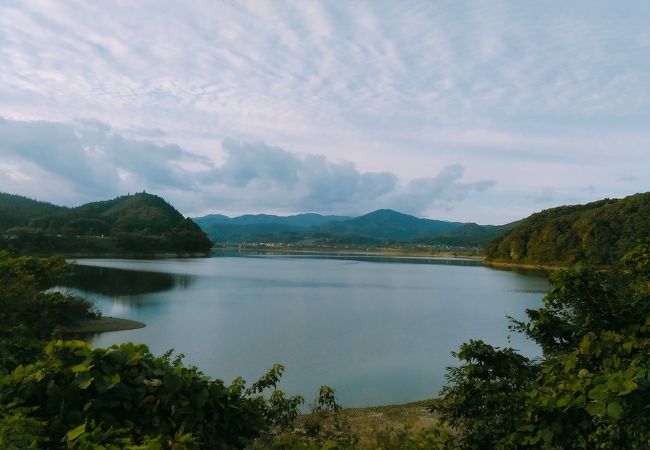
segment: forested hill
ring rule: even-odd
[[[459,222],[449,222],[419,218],[388,209],[381,209],[343,222],[331,222],[322,226],[320,230],[341,234],[354,234],[371,238],[383,240],[405,240],[441,234],[464,225]]]
[[[31,219],[54,214],[65,212],[68,208],[58,206],[45,202],[33,200],[22,196],[4,193],[0,193],[0,230],[5,230],[12,227],[24,225]]]
[[[620,199],[606,199],[583,205],[564,206],[541,211],[523,220],[509,232],[489,246],[486,251],[488,260],[499,262],[507,262],[527,264],[559,264],[563,265],[581,262],[601,266],[606,266],[612,264],[633,247],[638,240],[650,237],[650,192],[637,194]]]
[[[143,192],[137,194],[118,197],[112,200],[95,202],[72,208],[61,207],[15,195],[0,193],[0,248],[38,253],[60,252],[65,253],[192,253],[209,251],[211,243],[203,231],[190,219],[186,218],[161,197]]]

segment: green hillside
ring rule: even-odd
[[[343,235],[356,235],[379,240],[405,240],[424,237],[430,235],[440,234],[461,226],[463,224],[456,222],[449,222],[419,218],[387,209],[382,209],[342,222],[329,223],[322,226],[321,230]]]
[[[248,214],[232,218],[224,215],[214,214],[192,219],[201,227],[217,224],[242,225],[258,225],[275,224],[298,228],[305,227],[318,226],[328,222],[334,222],[352,219],[347,216],[323,215],[312,213],[306,213],[287,216],[282,216],[263,214]]]
[[[158,253],[162,252],[181,253],[208,252],[212,244],[203,232],[190,218],[185,218],[172,206],[159,196],[143,193],[118,197],[112,200],[89,203],[75,208],[65,208],[17,196],[3,194],[0,215],[1,248],[32,253],[118,253],[122,252],[143,253]],[[20,215],[12,214],[13,210],[23,211]]]
[[[419,239],[420,242],[453,246],[476,247],[485,247],[515,227],[519,222],[517,221],[502,225],[479,225],[475,223],[468,223],[450,230],[442,234],[434,235],[429,238]]]
[[[292,243],[305,239],[309,233],[326,223],[351,219],[346,216],[323,215],[311,213],[287,216],[282,216],[262,214],[249,214],[231,218],[225,215],[213,214],[193,219],[212,240],[222,243],[263,242],[277,242]]]
[[[12,227],[20,226],[32,219],[64,212],[69,209],[44,202],[38,201],[22,196],[5,193],[0,193],[0,230],[5,230]]]
[[[637,241],[650,236],[650,193],[640,193],[620,199],[606,199],[583,205],[563,206],[542,211],[523,220],[509,232],[487,248],[487,257],[490,261],[529,264],[559,264],[563,265],[581,262],[602,266],[610,265],[631,249]]]

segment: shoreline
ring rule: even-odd
[[[221,247],[213,248],[212,255],[223,253],[237,253],[244,254],[248,253],[301,255],[305,254],[318,255],[372,256],[385,257],[410,257],[433,258],[464,259],[478,261],[483,261],[485,256],[472,254],[464,254],[461,252],[421,250],[409,248],[367,248],[367,249],[343,247],[344,248],[326,247],[298,247],[280,246],[276,247],[268,246],[241,247],[233,246],[231,247]]]
[[[497,268],[513,269],[536,270],[534,271],[552,272],[563,269],[563,267],[559,265],[547,264],[535,264],[513,263],[506,262],[490,261],[483,259],[483,264],[488,267]]]

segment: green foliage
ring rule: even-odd
[[[462,429],[464,448],[491,448],[482,446],[486,443],[498,442],[506,437],[516,425],[524,404],[524,391],[538,370],[531,361],[512,350],[495,348],[479,340],[463,344],[459,352],[453,354],[463,362],[462,366],[449,369],[448,376],[452,384],[442,389],[441,398],[434,405],[432,409],[440,413],[451,426]]]
[[[0,397],[3,403],[13,403],[22,407],[37,408],[32,416],[46,423],[45,432],[54,448],[59,448],[59,442],[72,443],[87,433],[86,442],[100,441],[110,438],[109,442],[124,440],[140,445],[156,439],[166,448],[174,448],[168,443],[181,441],[189,449],[193,441],[202,448],[242,447],[267,425],[257,400],[247,398],[228,388],[219,380],[211,380],[193,367],[184,367],[180,360],[171,363],[168,356],[154,357],[144,345],[125,344],[104,349],[94,349],[80,341],[53,341],[44,348],[45,357],[31,364],[18,367],[0,381]]]
[[[523,331],[544,349],[544,360],[530,361],[510,349],[496,349],[480,341],[472,341],[462,346],[458,356],[463,365],[449,369],[450,386],[444,389],[442,397],[431,407],[449,424],[458,430],[457,440],[450,448],[477,449],[512,449],[535,448],[560,449],[640,449],[650,447],[650,418],[647,413],[650,402],[650,319],[650,272],[647,267],[649,242],[643,242],[621,260],[621,267],[604,272],[580,267],[557,273],[552,278],[553,288],[546,297],[542,308],[528,311],[529,322],[513,322],[513,329]]]
[[[44,435],[45,423],[38,419],[32,416],[37,408],[17,408],[14,403],[7,405],[0,405],[0,448],[7,450],[19,450],[36,449],[41,448],[45,441]]]
[[[650,314],[650,304],[646,296],[638,292],[635,282],[640,273],[617,269],[601,272],[593,268],[578,266],[551,274],[552,289],[544,299],[544,306],[540,309],[528,311],[529,323],[513,321],[512,329],[523,332],[540,345],[546,354],[574,350],[586,333],[612,330],[621,330],[638,322],[639,318]]]
[[[565,206],[550,209],[534,214],[522,221],[513,229],[487,248],[486,253],[489,260],[529,264],[555,264],[566,265],[582,263],[598,266],[613,266],[621,257],[635,246],[636,241],[650,237],[650,193],[642,193],[619,199],[607,199],[583,205]]]
[[[64,212],[67,208],[57,206],[44,202],[37,201],[26,197],[4,193],[0,193],[0,230],[4,230],[21,225],[32,219]]]
[[[0,374],[26,362],[31,361],[60,326],[71,325],[80,320],[99,316],[90,303],[77,297],[67,296],[57,292],[44,291],[70,272],[71,268],[62,257],[52,257],[45,259],[24,256],[15,258],[4,252],[0,252],[0,328]]]

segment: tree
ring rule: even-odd
[[[619,266],[605,273],[592,268],[578,267],[552,275],[552,288],[540,309],[527,311],[528,322],[513,321],[512,329],[523,332],[541,346],[545,357],[536,361],[529,360],[512,349],[497,349],[478,340],[463,345],[457,355],[463,365],[448,370],[450,384],[430,409],[440,414],[443,420],[458,430],[450,447],[469,449],[510,449],[533,448],[564,449],[623,449],[648,448],[650,444],[650,418],[647,413],[650,402],[650,294],[650,243],[646,240],[620,260]]]
[[[47,341],[51,338],[57,327],[70,325],[82,319],[94,318],[99,315],[87,301],[77,297],[64,295],[58,292],[46,291],[64,276],[70,273],[71,267],[62,257],[52,257],[45,259],[24,256],[16,257],[0,251],[0,326],[0,374],[11,370],[20,364],[33,361]]]

